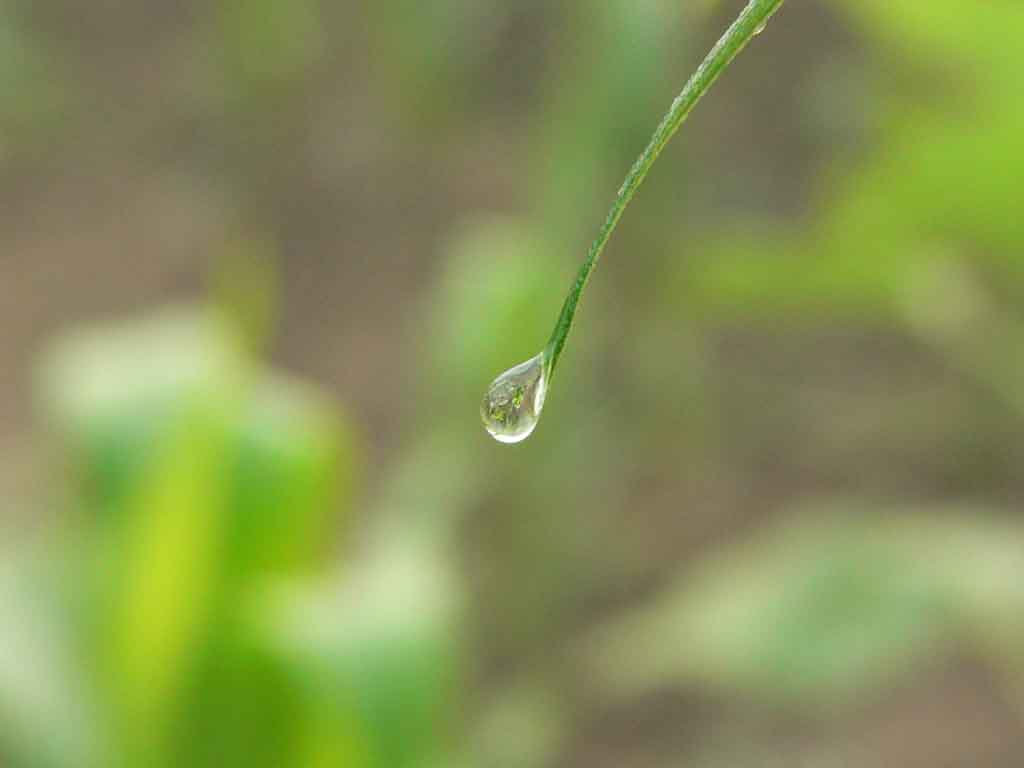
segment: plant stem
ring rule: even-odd
[[[627,206],[661,152],[697,103],[733,59],[762,28],[781,5],[784,0],[751,0],[739,16],[715,45],[675,99],[643,152],[631,168],[614,201],[603,225],[595,238],[567,296],[545,352],[545,365],[548,381],[553,373],[572,326],[577,306],[591,273]]]

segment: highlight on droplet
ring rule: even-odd
[[[527,438],[536,427],[545,399],[547,382],[545,353],[541,353],[533,358],[502,373],[488,387],[481,404],[481,418],[486,429],[497,441],[505,443],[517,443]]]

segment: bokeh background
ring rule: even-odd
[[[737,0],[384,0],[364,3],[311,0],[3,0],[0,13],[0,765],[21,768],[212,766],[343,768],[693,768],[1015,766],[1024,765],[1024,214],[1024,6],[1017,0],[791,0],[695,111],[630,208],[592,281],[537,432],[521,446],[499,446],[480,428],[479,398],[494,374],[538,352],[613,193],[676,91],[742,4]]]

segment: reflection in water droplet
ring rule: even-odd
[[[763,22],[754,30],[754,36],[760,35],[764,30],[766,26],[767,22]]]
[[[481,406],[481,415],[485,428],[497,440],[504,443],[517,443],[529,436],[537,424],[544,402],[547,383],[545,375],[545,354],[541,354],[503,373],[492,382],[484,396]]]

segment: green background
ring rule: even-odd
[[[1024,762],[1024,118],[1024,6],[1017,0],[790,0],[697,107],[628,210],[591,282],[536,432],[521,446],[499,446],[479,425],[479,398],[494,375],[541,350],[574,274],[623,177],[686,78],[741,7],[732,0],[464,0],[349,2],[306,0],[0,0],[0,669],[0,765],[21,768],[212,766],[343,768],[695,768],[1016,766]]]

